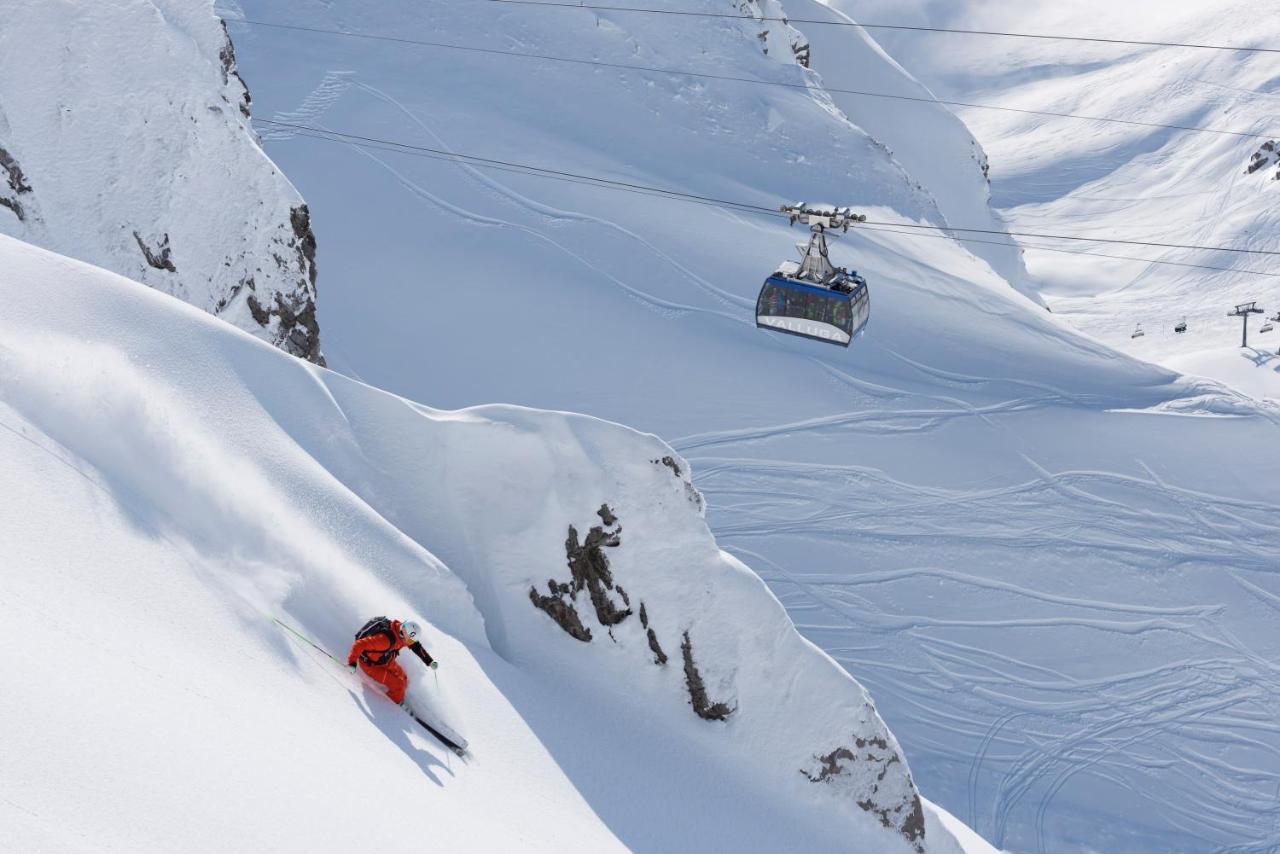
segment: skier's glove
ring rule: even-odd
[[[357,670],[357,664],[354,662],[348,662],[347,665],[348,668],[353,671]]]
[[[439,665],[439,661],[434,660],[430,663],[429,667],[434,670],[438,669]]]

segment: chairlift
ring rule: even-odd
[[[1145,334],[1140,323],[1139,323],[1131,335],[1131,339],[1135,339],[1144,336]]]
[[[801,262],[785,261],[765,280],[758,297],[756,311],[757,327],[847,347],[865,327],[869,319],[869,290],[866,280],[856,272],[833,266],[829,260],[825,233],[830,227],[848,231],[849,225],[865,221],[866,217],[846,208],[800,203],[781,207],[781,211],[789,216],[791,224],[802,223],[810,226],[811,236],[803,249]]]
[[[1258,330],[1259,333],[1264,333],[1272,331],[1274,328],[1273,320],[1269,317],[1264,323]]]
[[[1185,316],[1184,316],[1181,321],[1176,324],[1174,328],[1175,333],[1184,333],[1187,331],[1188,327]]]

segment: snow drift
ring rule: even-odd
[[[308,209],[299,194],[260,149],[249,125],[249,94],[238,73],[230,37],[208,3],[185,0],[104,0],[100,2],[0,0],[0,217],[0,232],[91,262],[169,293],[299,356],[322,362],[316,316],[316,247]]]
[[[161,294],[79,263],[0,237],[0,404],[5,584],[0,636],[13,649],[40,635],[42,654],[11,660],[7,681],[31,690],[4,692],[0,713],[7,729],[28,733],[0,747],[3,823],[33,848],[331,848],[415,840],[448,848],[647,848],[959,851],[946,817],[922,805],[901,750],[860,685],[800,636],[758,577],[714,545],[685,463],[657,438],[582,416],[497,406],[450,412],[428,409],[278,353]],[[364,617],[385,611],[426,617],[428,647],[443,663],[437,685],[415,671],[413,696],[471,739],[475,761],[452,765],[391,706],[279,631],[270,619],[278,614],[341,655]],[[530,599],[550,581],[553,596],[591,630],[590,641],[573,637]],[[372,779],[395,820],[364,824],[357,803]]]

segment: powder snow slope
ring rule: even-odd
[[[1275,151],[1280,135],[1280,73],[1274,54],[1126,45],[896,33],[886,35],[892,53],[939,90],[962,101],[1232,131],[1225,135],[973,109],[959,111],[991,156],[995,200],[1019,231],[1093,235],[1280,252],[1280,194]],[[1255,300],[1273,316],[1280,312],[1280,258],[1219,252],[1027,241],[1027,259],[1049,305],[1079,328],[1117,348],[1150,360],[1199,373],[1223,366],[1213,377],[1240,383],[1232,358],[1196,359],[1196,352],[1228,350],[1240,345],[1240,320],[1226,316],[1236,304]],[[1099,0],[1051,4],[1011,4],[986,0],[905,4],[875,0],[836,0],[834,5],[875,21],[1241,46],[1280,45],[1280,18],[1245,0],[1106,2]],[[1040,250],[1040,246],[1228,268],[1227,273]],[[1280,396],[1273,370],[1261,364],[1242,385]],[[1278,336],[1250,334],[1251,345],[1274,352]],[[1189,326],[1184,334],[1173,330],[1183,317]],[[1131,338],[1139,322],[1145,334]]]
[[[178,297],[296,355],[321,361],[318,325],[315,318],[316,248],[307,208],[299,194],[261,150],[248,123],[250,97],[237,72],[234,52],[225,30],[207,2],[187,0],[0,0],[0,232],[100,265]]]
[[[407,844],[433,850],[736,850],[991,851],[949,816],[918,801],[903,755],[861,686],[801,636],[756,575],[714,545],[683,462],[658,438],[583,416],[499,406],[449,412],[422,407],[287,356],[175,300],[98,269],[0,236],[0,463],[6,486],[0,493],[0,640],[8,650],[0,725],[24,737],[0,741],[0,827],[17,851],[346,850]],[[471,740],[467,761],[449,755],[385,700],[272,623],[276,614],[343,655],[355,627],[375,612],[420,616],[430,651],[443,663],[435,680],[411,661],[412,698]],[[595,633],[590,643],[572,638],[530,601],[530,590],[568,576],[565,536],[594,524],[613,535],[607,558],[591,555],[591,589],[559,596]],[[697,679],[726,720],[701,720],[690,706],[689,680]],[[596,619],[603,600],[626,612],[606,626]]]
[[[1277,843],[1280,752],[1276,556],[1280,544],[1276,410],[1209,381],[1197,382],[1117,352],[1027,300],[986,260],[944,236],[857,228],[832,247],[836,262],[860,269],[872,284],[872,321],[849,351],[756,331],[751,315],[760,282],[804,235],[775,219],[315,139],[293,129],[262,125],[268,149],[310,199],[326,254],[326,350],[339,369],[410,397],[456,407],[497,400],[587,412],[667,436],[691,466],[719,543],[760,572],[805,634],[865,683],[904,748],[922,790],[999,845],[1018,850],[1168,851],[1263,848]],[[924,124],[957,167],[931,175],[929,187],[881,143],[909,123],[906,112],[866,108],[855,125],[827,92],[513,58],[230,23],[261,117],[770,206],[799,199],[853,204],[882,222],[940,222],[941,199],[979,191],[968,141],[939,121]],[[839,40],[814,54],[810,73],[785,52],[762,53],[758,23],[467,2],[369,3],[226,3],[228,15],[471,46],[817,84]],[[845,26],[848,54],[869,59],[865,40]],[[701,0],[678,8],[733,11],[719,0]]]

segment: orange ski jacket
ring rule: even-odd
[[[355,665],[358,661],[369,667],[384,667],[395,660],[401,650],[407,648],[421,659],[428,667],[433,659],[417,640],[409,644],[401,635],[401,620],[392,620],[390,632],[382,632],[358,639],[354,642],[348,656],[348,665]]]

